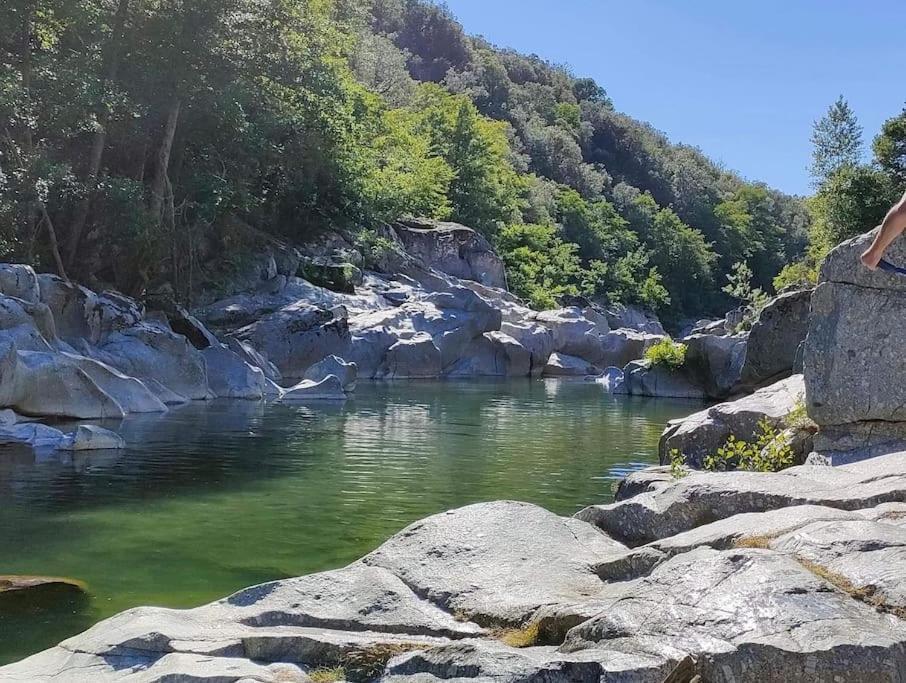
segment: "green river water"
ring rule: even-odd
[[[696,403],[609,396],[593,382],[523,381],[361,383],[353,400],[344,405],[289,405],[234,401],[195,403],[173,409],[167,415],[131,417],[116,426],[130,444],[124,452],[37,457],[27,452],[0,452],[0,574],[63,575],[86,581],[89,591],[84,597],[0,604],[0,663],[10,662],[50,646],[123,609],[144,604],[180,607],[200,605],[254,583],[339,567],[367,553],[408,523],[438,511],[479,501],[506,499],[530,501],[567,516],[587,504],[612,500],[612,484],[628,471],[656,461],[656,443],[667,420],[697,410]]]

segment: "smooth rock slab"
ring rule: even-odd
[[[831,681],[845,671],[845,681],[871,681],[890,680],[906,667],[906,623],[886,615],[840,591],[791,557],[758,549],[718,551],[702,548],[672,558],[643,578],[606,585],[598,599],[598,615],[571,629],[562,648],[566,652],[617,647],[623,652],[634,650],[647,655],[657,654],[678,661],[686,652],[700,655],[699,671],[705,681]]]
[[[906,501],[906,453],[895,453],[863,462],[837,467],[805,466],[793,467],[778,473],[738,472],[694,472],[685,477],[657,487],[614,504],[591,506],[577,513],[576,517],[597,525],[612,537],[636,545],[664,538],[744,512],[760,512],[798,505],[818,505],[846,510],[855,510],[877,506],[882,503]]]
[[[579,601],[591,595],[601,586],[591,567],[609,555],[621,553],[625,548],[584,522],[558,516],[531,504],[504,501],[474,505],[433,516],[409,526],[362,560],[365,564],[385,568],[399,577],[416,592],[446,609],[481,622],[519,623],[544,604]]]

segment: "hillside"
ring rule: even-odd
[[[603,86],[536,58],[501,49],[468,35],[445,9],[420,0],[341,0],[154,2],[137,5],[126,0],[32,2],[15,0],[0,7],[0,155],[0,219],[5,259],[27,262],[96,286],[112,286],[134,295],[167,282],[185,300],[206,274],[243,260],[251,246],[230,227],[237,219],[280,238],[301,243],[328,229],[349,231],[373,247],[378,226],[407,214],[453,220],[481,230],[503,256],[511,289],[538,307],[551,306],[559,294],[581,294],[607,302],[639,303],[660,311],[667,320],[726,309],[731,303],[720,291],[735,263],[749,262],[756,284],[767,287],[779,270],[803,252],[808,219],[801,202],[724,170],[691,147],[672,144],[655,129],[616,111]]]

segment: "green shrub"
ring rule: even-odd
[[[794,465],[794,454],[790,445],[778,439],[779,431],[764,419],[758,423],[758,430],[753,441],[748,442],[731,435],[723,446],[715,453],[704,458],[704,469],[710,471],[731,471],[736,470],[762,472],[776,472]]]
[[[643,357],[650,362],[653,366],[658,366],[665,367],[672,370],[676,370],[684,365],[687,348],[685,344],[674,342],[672,340],[665,338],[647,349]]]

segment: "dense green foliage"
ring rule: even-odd
[[[685,362],[687,347],[685,344],[675,342],[668,338],[664,338],[650,347],[645,351],[644,358],[650,362],[653,366],[659,366],[674,370],[681,368]]]
[[[26,260],[94,284],[111,284],[134,294],[165,279],[185,298],[210,264],[249,242],[236,232],[241,225],[301,243],[326,228],[368,232],[407,213],[458,221],[482,231],[502,253],[513,289],[539,307],[553,305],[558,294],[582,294],[604,302],[639,303],[677,318],[723,309],[730,303],[720,287],[735,263],[747,262],[761,288],[804,249],[809,218],[800,200],[742,180],[709,160],[694,148],[672,144],[658,131],[617,112],[601,86],[537,58],[499,49],[466,33],[444,8],[422,0],[9,0],[0,7],[0,224],[4,257]],[[902,164],[903,153],[895,146],[879,152],[890,165]]]
[[[885,122],[873,144],[874,158],[868,163],[862,163],[861,129],[853,112],[841,96],[815,124],[814,144],[815,167],[821,167],[821,174],[815,174],[818,190],[806,203],[812,218],[806,256],[786,266],[775,280],[774,287],[779,290],[788,286],[815,282],[820,264],[830,249],[845,240],[870,230],[880,224],[889,209],[903,193],[906,182],[906,110]]]

